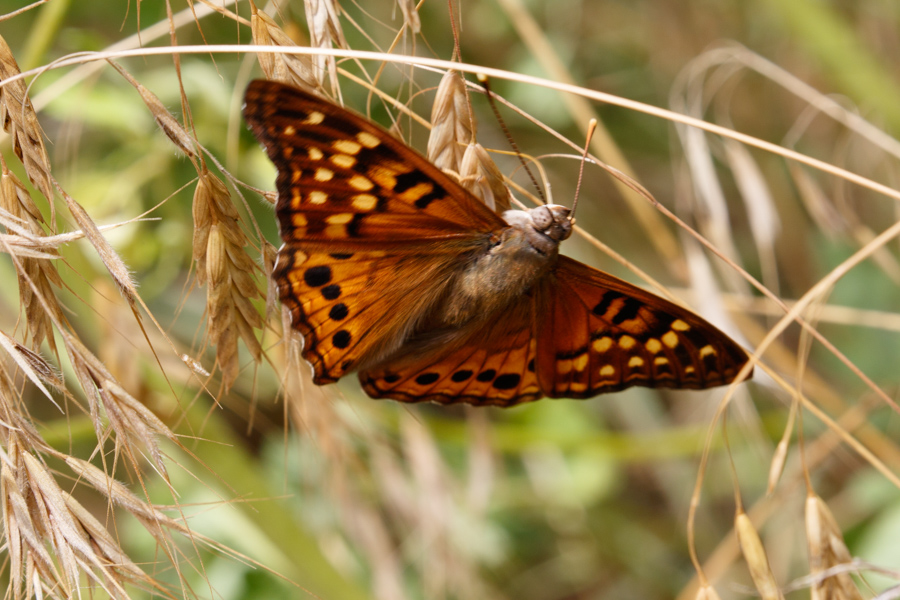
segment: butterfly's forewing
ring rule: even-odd
[[[538,399],[542,396],[535,371],[536,348],[532,324],[533,305],[524,299],[458,340],[439,340],[441,346],[449,349],[435,353],[425,352],[420,358],[416,353],[393,364],[360,373],[360,380],[366,392],[374,398],[390,398],[406,402],[434,401],[446,404],[463,403],[482,405],[509,406]]]
[[[487,234],[506,225],[501,219],[418,153],[375,124],[315,95],[276,82],[257,80],[249,84],[245,97],[244,117],[278,169],[277,186],[279,197],[276,209],[285,243],[296,242],[306,247],[376,250],[417,246],[416,251],[455,252],[454,245],[445,243],[457,239],[467,241],[475,234]]]
[[[282,302],[291,311],[293,324],[305,337],[303,355],[314,367],[316,384],[334,382],[345,373],[387,355],[400,345],[427,306],[441,294],[453,270],[461,267],[461,257],[486,245],[492,232],[506,223],[423,157],[374,124],[322,98],[276,82],[257,80],[250,83],[245,96],[244,117],[278,169],[276,211],[283,243],[274,272]]]
[[[695,314],[661,298],[607,274],[561,255],[556,268],[541,284],[536,296],[539,307],[536,328],[538,381],[545,395],[552,397],[585,398],[634,386],[700,389],[731,383],[748,358],[746,352],[725,334]]]

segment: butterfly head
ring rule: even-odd
[[[570,237],[572,230],[572,221],[570,217],[571,210],[564,206],[552,204],[547,204],[528,210],[534,228],[539,232],[557,242],[562,241]]]
[[[572,221],[570,217],[570,209],[561,205],[549,204],[526,210],[508,210],[502,216],[514,231],[518,229],[533,249],[543,256],[555,254],[560,242],[568,238],[572,231]]]

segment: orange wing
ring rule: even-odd
[[[278,285],[281,302],[290,310],[292,324],[304,337],[303,357],[314,367],[314,382],[320,385],[336,381],[348,372],[361,368],[398,349],[415,323],[417,316],[422,314],[452,279],[452,272],[460,267],[455,257],[390,254],[382,252],[359,252],[342,254],[319,252],[309,253],[285,245],[280,251],[273,275]]]
[[[374,398],[390,398],[406,402],[435,401],[443,404],[464,403],[480,405],[510,406],[539,399],[542,395],[535,371],[536,348],[533,334],[533,304],[524,297],[522,302],[512,307],[488,321],[464,338],[454,339],[455,331],[435,338],[425,348],[417,349],[384,366],[361,372],[359,378],[367,394]],[[411,340],[411,347],[416,348],[417,340]],[[436,347],[437,351],[427,350]]]
[[[279,196],[276,208],[282,237],[286,244],[297,244],[304,249],[379,250],[421,246],[432,252],[455,252],[454,240],[466,241],[507,226],[502,219],[418,153],[389,134],[386,130],[343,108],[299,89],[272,81],[257,80],[250,83],[245,96],[244,117],[278,169],[277,186]]]
[[[544,394],[551,397],[585,398],[634,386],[701,389],[730,383],[748,359],[746,352],[725,334],[692,312],[619,279],[561,255],[556,267],[541,284],[536,297],[538,309],[536,329],[538,382]]]
[[[401,143],[382,128],[326,100],[281,83],[258,80],[250,83],[245,96],[244,117],[278,169],[276,210],[283,242],[274,273],[282,303],[291,311],[293,325],[305,338],[303,357],[312,364],[318,385],[335,381],[349,371],[365,367],[397,349],[429,305],[442,293],[453,272],[464,264],[464,256],[488,246],[493,231],[507,226],[503,220],[414,150]]]

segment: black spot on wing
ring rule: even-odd
[[[352,336],[349,331],[345,330],[340,330],[336,332],[332,338],[332,342],[334,346],[340,349],[344,349],[347,348],[352,340]]]
[[[613,316],[612,321],[615,325],[620,325],[624,322],[636,318],[642,305],[641,302],[633,298],[626,298],[621,309]]]
[[[304,111],[293,110],[284,106],[281,106],[278,111],[278,116],[289,122],[303,122],[308,118],[309,114],[308,112]]]
[[[346,226],[346,232],[349,237],[359,237],[359,228],[364,218],[364,215],[359,213],[355,213],[352,219]]]
[[[492,385],[495,389],[502,390],[507,390],[516,388],[519,384],[521,380],[521,376],[514,373],[508,373],[501,375],[495,379]]]
[[[451,377],[452,382],[460,383],[467,380],[472,377],[474,371],[468,370],[459,370],[454,373]]]
[[[307,285],[311,287],[318,287],[330,283],[332,276],[332,272],[330,267],[326,266],[316,266],[308,269],[304,272],[304,280]]]
[[[430,385],[438,381],[440,377],[439,373],[433,372],[429,372],[418,375],[415,380],[417,384],[422,385]]]
[[[559,352],[555,355],[557,360],[567,360],[576,358],[584,354],[588,351],[588,346],[585,345],[577,349],[571,350],[572,351]]]
[[[407,173],[396,175],[396,183],[392,192],[399,194],[404,192],[420,184],[427,183],[432,183],[432,180],[422,172],[416,169],[415,169]]]
[[[495,377],[497,372],[493,369],[488,369],[478,374],[476,378],[479,382],[487,382],[492,381]]]
[[[343,303],[338,303],[331,308],[329,312],[329,318],[336,321],[341,320],[347,317],[349,313],[348,307]]]
[[[614,301],[624,296],[623,294],[611,290],[605,292],[602,299],[592,310],[593,314],[599,317],[601,317],[605,315]]]
[[[427,207],[430,203],[434,201],[445,197],[446,195],[443,190],[443,189],[436,186],[436,190],[416,200],[415,204],[418,208],[423,209]]]
[[[322,288],[321,292],[324,298],[328,300],[334,300],[341,296],[341,287],[337,284],[331,284]]]

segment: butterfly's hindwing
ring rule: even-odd
[[[531,304],[522,303],[484,323],[457,343],[449,339],[445,344],[451,348],[447,352],[427,353],[419,359],[415,353],[385,366],[360,373],[360,380],[366,392],[374,398],[391,398],[407,402],[433,401],[445,404],[466,403],[481,405],[509,406],[538,399],[543,395],[537,381],[535,362],[536,347],[532,329]]]
[[[561,257],[554,273],[544,281],[539,295],[543,306],[537,327],[538,377],[544,393],[552,397],[584,398],[633,386],[699,389],[730,383],[747,360],[746,353],[731,339],[712,325],[691,312],[623,281],[565,257]]]

